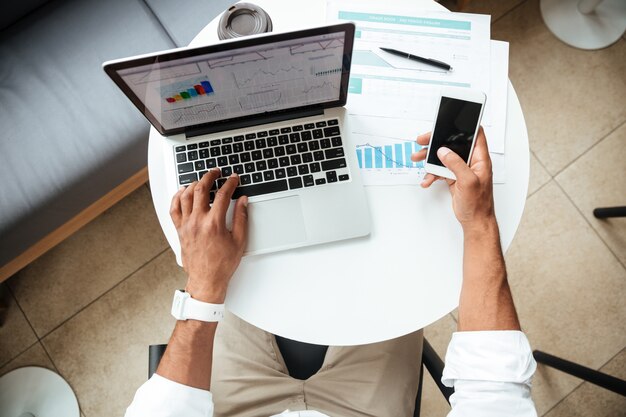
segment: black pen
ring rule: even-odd
[[[450,71],[453,69],[449,64],[436,60],[422,57],[404,52],[397,50],[389,48],[380,47],[380,49],[386,52],[412,60],[420,62],[427,64]]]

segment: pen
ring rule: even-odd
[[[397,50],[389,48],[380,47],[380,49],[386,52],[399,56],[412,60],[420,62],[427,64],[450,71],[453,69],[450,65],[440,61],[428,58],[426,58],[404,52]]]

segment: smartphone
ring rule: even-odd
[[[483,111],[485,105],[486,97],[483,92],[469,89],[458,89],[446,88],[442,90],[437,113],[432,131],[431,138],[424,167],[426,172],[445,178],[456,179],[453,173],[442,164],[437,155],[437,150],[442,147],[447,147],[459,155],[468,165],[471,158]]]

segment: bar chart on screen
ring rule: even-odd
[[[411,154],[417,152],[422,148],[415,141],[399,141],[387,140],[385,141],[370,141],[362,143],[356,145],[356,154],[363,181],[365,185],[389,185],[418,184],[425,174],[423,165],[423,161],[415,162],[411,161]]]
[[[213,85],[206,79],[196,79],[198,80],[178,82],[162,87],[161,88],[161,94],[166,102],[171,104],[204,96],[211,96],[214,92]]]

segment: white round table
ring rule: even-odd
[[[228,309],[243,319],[266,331],[298,341],[328,345],[358,345],[388,340],[417,330],[434,322],[458,306],[462,275],[462,231],[453,214],[447,186],[441,182],[425,191],[418,186],[366,186],[372,218],[372,231],[369,237],[265,255],[244,258],[230,285],[226,303]],[[521,219],[526,199],[529,175],[529,152],[527,131],[519,101],[513,88],[509,82],[506,139],[506,183],[494,185],[495,206],[504,250],[509,247]],[[151,129],[149,145],[149,174],[154,205],[162,228],[180,263],[180,246],[176,232],[168,213],[171,199],[164,186],[167,176],[174,178],[174,167],[166,167],[161,156],[167,150],[157,130]],[[298,2],[282,0],[255,0],[257,4],[268,12],[274,23],[274,33],[325,24],[325,0]],[[192,46],[217,42],[217,17],[202,30],[192,42]],[[417,10],[446,10],[431,0],[412,1],[407,3]]]

